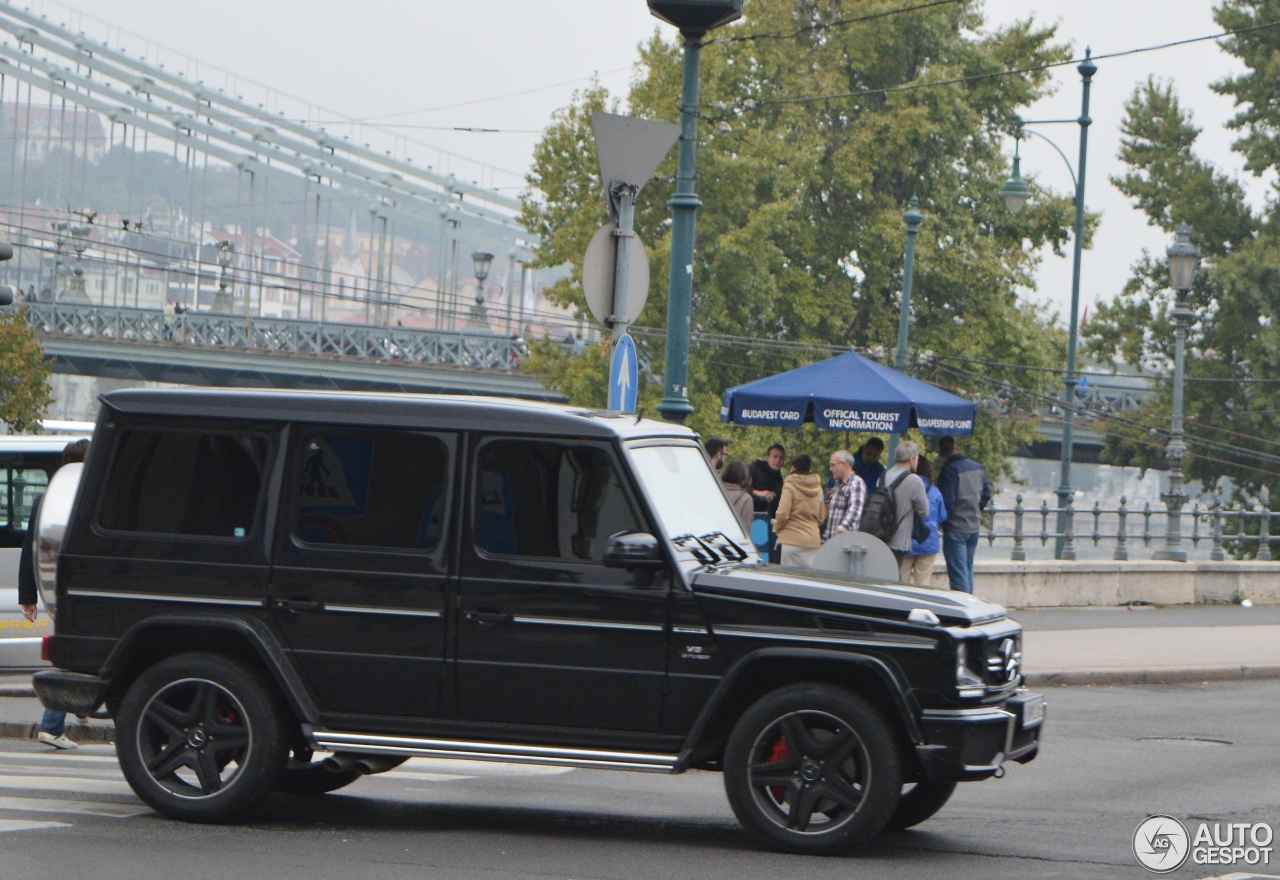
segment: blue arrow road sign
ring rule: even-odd
[[[636,407],[638,371],[635,345],[629,334],[624,334],[619,339],[614,349],[610,372],[608,409],[628,413],[634,413]]]

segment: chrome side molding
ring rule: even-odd
[[[679,756],[674,755],[535,746],[519,744],[417,738],[310,729],[306,735],[315,748],[336,752],[432,757],[601,769],[612,769],[666,773],[675,773]]]

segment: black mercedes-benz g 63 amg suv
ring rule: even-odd
[[[102,707],[116,720],[119,763],[137,795],[165,816],[196,821],[235,820],[272,791],[323,793],[418,755],[676,773],[691,768],[719,769],[739,821],[779,850],[836,853],[883,830],[915,825],[941,809],[958,781],[986,779],[1037,754],[1044,699],[1021,688],[1021,629],[1001,608],[973,596],[761,564],[692,431],[622,414],[511,400],[414,395],[182,389],[122,391],[106,395],[86,466],[55,477],[50,496],[75,494],[60,522],[41,521],[38,565],[57,626],[47,648],[55,667],[35,675],[45,705],[84,714]]]

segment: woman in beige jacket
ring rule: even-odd
[[[793,567],[811,567],[813,557],[821,544],[820,531],[826,517],[826,510],[821,479],[818,475],[811,473],[812,462],[810,456],[801,453],[792,460],[790,473],[785,479],[774,523],[781,565]]]
[[[750,493],[752,481],[746,464],[740,461],[731,461],[725,467],[721,478],[727,495],[746,534],[750,536],[754,516],[753,501]]]

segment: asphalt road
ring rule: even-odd
[[[863,877],[939,880],[1056,878],[1119,880],[1152,876],[1138,866],[1129,847],[1137,823],[1150,813],[1280,825],[1280,681],[1209,684],[1052,689],[1047,745],[1037,762],[1011,768],[1006,778],[961,786],[944,811],[914,831],[893,835],[858,853],[839,858],[794,857],[762,851],[737,825],[725,801],[718,774],[653,775],[417,760],[392,773],[362,780],[340,793],[313,799],[274,797],[244,826],[192,826],[161,819],[138,802],[121,778],[110,745],[57,754],[29,741],[0,741],[0,877],[30,879],[157,880],[248,877],[342,880],[575,878],[579,880],[840,878]],[[1168,877],[1201,878],[1232,873],[1229,867],[1188,866]]]

